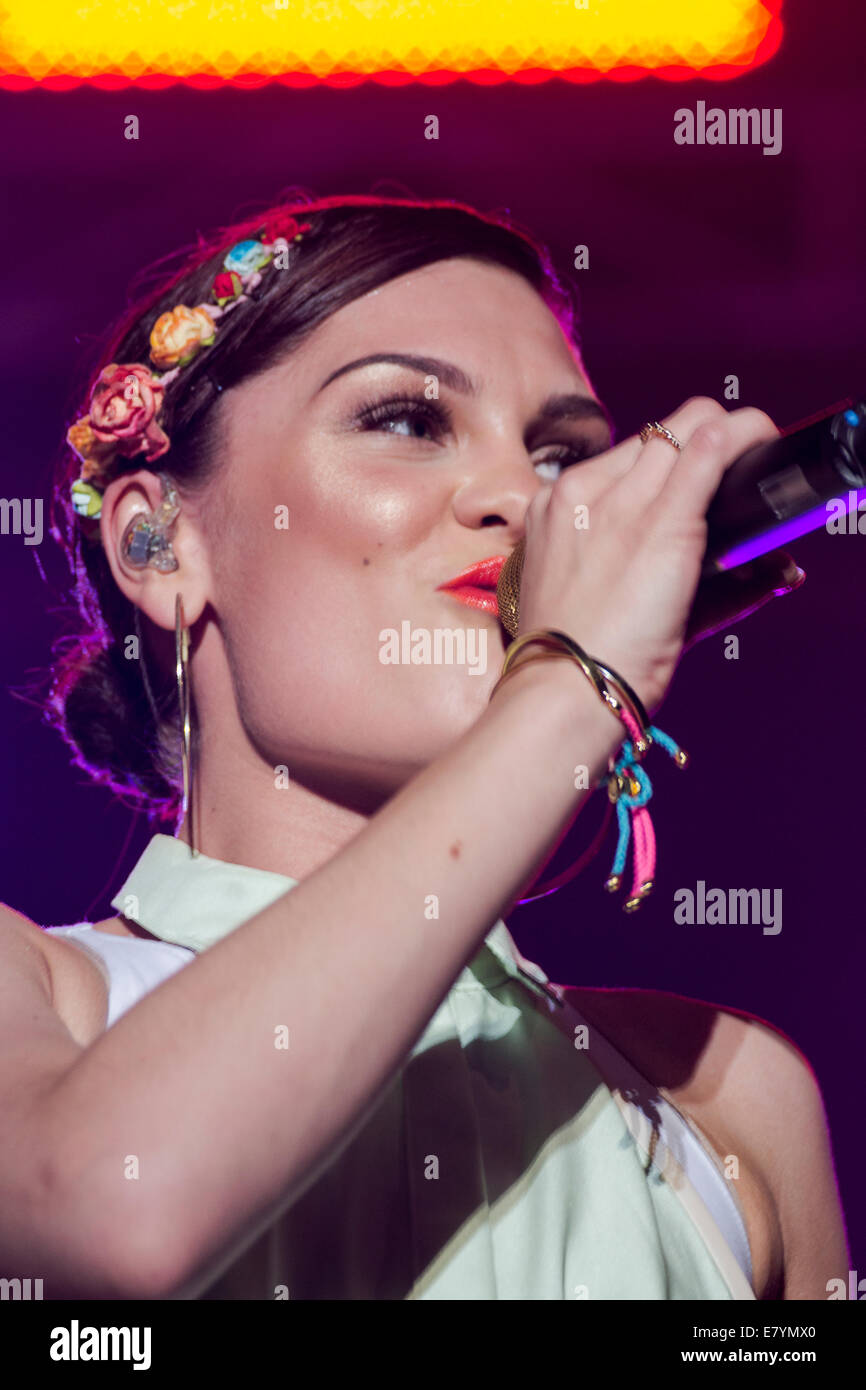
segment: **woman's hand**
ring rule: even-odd
[[[659,706],[684,647],[766,602],[781,586],[778,565],[791,557],[775,551],[755,562],[751,575],[745,566],[705,583],[695,603],[707,538],[706,512],[727,467],[749,447],[780,435],[773,421],[759,409],[743,408],[729,412],[709,397],[690,398],[663,421],[683,446],[681,451],[654,433],[645,444],[633,435],[601,455],[567,471],[533,498],[525,517],[525,555],[521,579],[519,635],[537,628],[557,628],[569,634],[591,655],[617,671],[633,686],[649,712]],[[576,528],[578,506],[587,508],[587,525]]]

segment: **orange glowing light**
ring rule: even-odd
[[[262,85],[266,83],[348,85],[370,79],[389,86],[419,81],[433,86],[463,77],[482,84],[509,80],[532,84],[555,76],[578,83],[604,76],[627,81],[650,73],[674,81],[699,74],[712,80],[734,76],[767,60],[780,46],[782,0],[507,0],[327,0],[0,0],[0,85],[13,89],[38,85],[57,89],[85,84],[107,88],[135,85],[154,88],[180,83],[200,87]]]

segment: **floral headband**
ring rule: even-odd
[[[141,452],[148,463],[167,453],[171,441],[159,424],[165,388],[202,350],[213,344],[219,320],[250,298],[263,279],[261,272],[269,263],[287,269],[289,242],[298,242],[312,225],[285,214],[266,224],[259,238],[240,241],[231,247],[223,260],[223,270],[215,276],[210,292],[211,301],[192,308],[180,304],[158,316],[150,335],[150,359],[159,376],[143,363],[109,364],[103,368],[91,393],[88,413],[78,419],[67,431],[66,440],[84,465],[70,490],[74,511],[85,521],[84,533],[93,539],[98,533],[98,520],[102,506],[102,496],[112,464],[118,455],[130,458]]]

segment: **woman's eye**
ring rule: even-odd
[[[407,438],[434,438],[447,429],[450,423],[450,418],[442,406],[425,400],[408,399],[387,401],[365,406],[358,414],[358,424],[361,429],[387,432]]]
[[[553,457],[538,461],[535,466],[539,476],[546,480],[556,481],[564,469],[579,462],[587,456],[584,449],[564,446],[564,455],[559,457]]]
[[[413,411],[405,411],[403,412],[395,412],[385,418],[383,423],[390,433],[401,434],[419,438],[432,431],[433,426],[432,417]]]

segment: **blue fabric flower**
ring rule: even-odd
[[[271,251],[265,248],[260,241],[253,239],[248,239],[235,244],[227,254],[223,262],[224,268],[228,271],[233,271],[244,277],[252,274],[268,263],[271,258]]]

